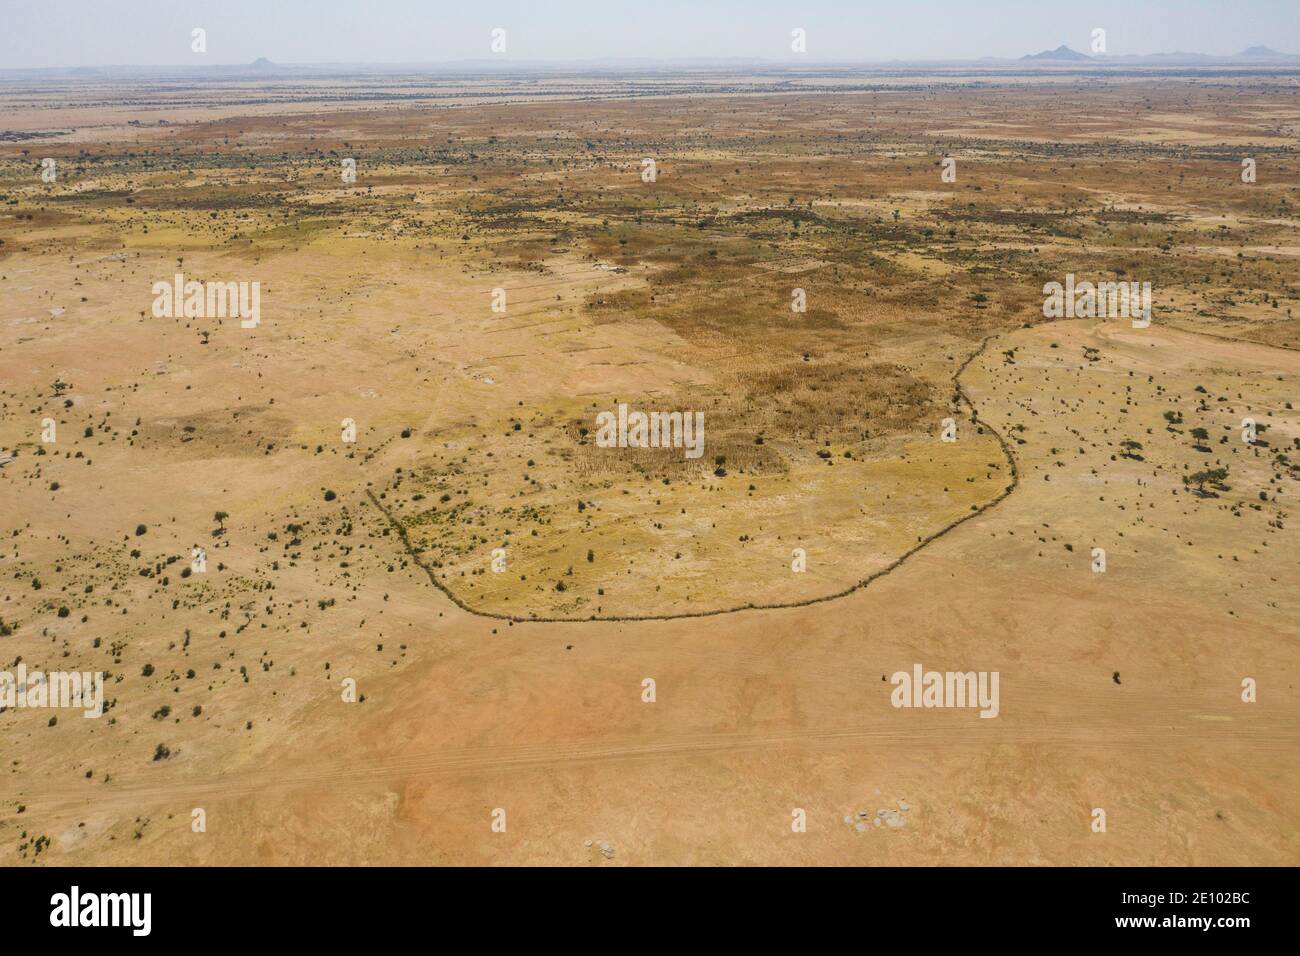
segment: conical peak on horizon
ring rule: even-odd
[[[1074,50],[1063,44],[1053,50],[1049,50],[1034,54],[1027,54],[1020,59],[1027,60],[1044,59],[1077,61],[1082,60],[1090,60],[1094,58]]]

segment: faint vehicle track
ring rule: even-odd
[[[1247,732],[1227,725],[1127,727],[1124,715],[1094,725],[1071,720],[1063,724],[1024,726],[1011,734],[976,720],[969,731],[955,736],[951,727],[916,728],[904,731],[892,726],[854,726],[776,731],[681,732],[667,738],[629,735],[604,739],[559,739],[531,743],[422,749],[371,759],[333,761],[313,766],[261,767],[175,782],[159,783],[145,773],[114,781],[112,792],[89,795],[83,787],[54,787],[23,797],[24,804],[46,810],[139,806],[142,800],[190,801],[205,798],[259,797],[326,785],[332,795],[367,790],[377,782],[469,778],[508,772],[520,772],[558,766],[603,766],[613,763],[743,754],[797,746],[803,752],[830,752],[877,743],[903,741],[951,754],[998,744],[1093,747],[1099,734],[1131,751],[1167,752],[1172,740],[1189,746],[1233,734],[1234,746],[1241,754],[1288,754],[1295,749],[1295,734],[1284,719],[1251,727]],[[1161,704],[1160,724],[1186,718],[1186,706]]]

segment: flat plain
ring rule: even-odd
[[[1300,99],[1293,78],[1266,75],[767,78],[702,74],[688,79],[615,75],[0,87],[0,667],[105,672],[105,716],[11,708],[0,713],[0,862],[100,864],[1295,864],[1300,862],[1300,553],[1291,509],[1300,486],[1300,152]],[[890,675],[913,668],[1000,673],[1000,713],[892,707]],[[1151,283],[1153,321],[1142,329],[1125,317],[1044,318],[1045,283],[1089,280]],[[705,449],[600,447],[596,416],[617,408],[704,413]],[[154,313],[154,283],[258,282],[261,318]]]

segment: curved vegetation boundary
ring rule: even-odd
[[[995,429],[980,419],[973,403],[961,385],[960,378],[969,365],[985,351],[990,342],[1003,333],[985,336],[978,348],[967,357],[953,374],[952,383],[959,403],[969,409],[969,420],[992,434],[1000,446],[1011,471],[1011,482],[998,494],[980,506],[924,538],[887,565],[847,588],[830,594],[784,603],[745,603],[726,608],[658,615],[592,615],[584,617],[524,616],[476,609],[466,603],[436,576],[432,568],[422,561],[399,519],[382,504],[370,488],[365,494],[395,530],[409,559],[423,571],[433,585],[461,610],[480,617],[517,623],[561,623],[663,621],[679,619],[708,617],[754,610],[774,610],[802,607],[838,600],[864,588],[896,570],[917,553],[963,524],[983,514],[1003,501],[1019,486],[1019,470],[1009,442]]]

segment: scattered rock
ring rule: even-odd
[[[883,824],[891,828],[899,828],[905,825],[906,819],[898,810],[882,809],[877,812],[877,825]]]
[[[899,799],[897,809],[883,808],[876,811],[873,817],[869,810],[858,810],[855,814],[844,817],[844,824],[853,826],[857,833],[865,832],[868,828],[867,823],[868,819],[873,826],[878,828],[883,826],[895,829],[905,826],[906,820],[905,814],[910,808],[908,801]]]

